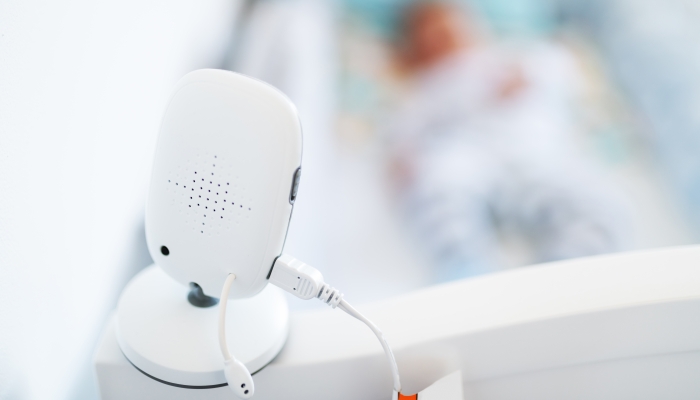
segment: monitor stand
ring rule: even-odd
[[[120,349],[131,364],[146,376],[162,383],[177,387],[197,389],[215,388],[227,385],[223,371],[223,360],[218,341],[218,308],[216,299],[202,299],[202,294],[196,292],[197,287],[187,288],[171,278],[161,269],[151,265],[134,277],[124,290],[119,301],[116,319],[116,334]],[[250,298],[230,300],[227,307],[226,329],[230,351],[254,374],[273,360],[282,349],[287,338],[289,322],[289,311],[285,297],[278,288],[269,285],[258,294]]]

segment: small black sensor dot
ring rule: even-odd
[[[194,173],[197,174],[196,170]]]
[[[227,185],[229,185],[231,184],[227,182]]]
[[[171,181],[172,180],[168,180],[169,184]]]
[[[169,249],[165,246],[161,246],[160,250],[161,252],[164,256],[168,256],[170,252],[169,253]]]
[[[246,386],[244,382],[242,385],[241,383],[241,388],[246,388],[244,387]]]
[[[178,183],[175,184],[178,185]]]
[[[248,392],[250,391],[246,390],[245,389],[244,394],[248,394]]]
[[[223,216],[219,217],[222,219],[223,219]]]

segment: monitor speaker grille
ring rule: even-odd
[[[222,159],[215,154],[209,155],[200,155],[170,173],[166,183],[166,191],[171,199],[171,205],[178,213],[172,217],[182,219],[184,223],[193,232],[200,235],[220,235],[238,226],[248,220],[254,210],[253,205],[231,164]]]

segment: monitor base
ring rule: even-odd
[[[116,334],[120,349],[131,364],[145,375],[159,382],[177,387],[195,389],[210,389],[227,385],[223,370],[223,360],[218,341],[218,306],[196,307],[188,301],[189,289],[171,278],[157,266],[151,266],[134,277],[124,290],[119,301],[116,319]],[[289,311],[285,297],[279,288],[269,285],[252,298],[229,300],[227,308],[226,329],[230,351],[254,374],[273,360],[282,349],[287,338],[289,322]]]

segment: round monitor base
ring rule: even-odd
[[[150,266],[133,278],[122,293],[118,304],[116,333],[120,348],[131,364],[146,375],[160,382],[180,387],[197,388],[211,388],[227,385],[223,370],[223,359],[218,340],[218,306],[202,308],[194,306],[187,300],[189,289],[168,276],[164,271],[155,266]],[[288,335],[289,312],[285,297],[278,288],[269,285],[258,294],[250,298],[229,300],[227,307],[226,326],[229,349],[236,358],[245,364],[251,373],[257,372],[273,360],[282,349]]]

